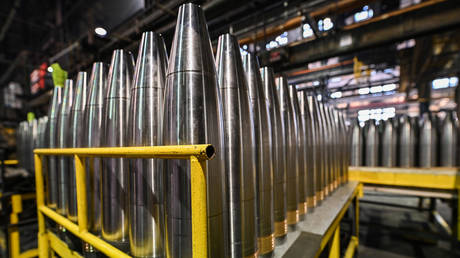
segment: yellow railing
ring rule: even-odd
[[[193,257],[207,257],[207,234],[206,169],[206,161],[212,159],[215,153],[214,148],[210,145],[183,145],[179,146],[128,147],[98,148],[79,148],[57,149],[35,149],[34,153],[35,163],[36,187],[39,233],[38,237],[39,247],[39,258],[50,257],[50,248],[58,252],[63,249],[66,245],[53,238],[52,232],[47,232],[45,221],[46,216],[65,228],[77,237],[90,244],[101,252],[110,257],[130,257],[128,255],[88,231],[87,218],[85,158],[98,157],[125,158],[149,158],[172,159],[189,159],[191,163],[191,206],[192,228],[192,249]],[[54,156],[73,156],[75,160],[78,216],[78,223],[76,224],[46,206],[44,194],[44,181],[42,167],[42,157],[51,155]],[[78,257],[77,253],[74,257]]]

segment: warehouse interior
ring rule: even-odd
[[[233,257],[460,257],[460,157],[458,137],[460,104],[460,0],[195,0],[74,0],[8,0],[0,2],[0,134],[0,257]]]

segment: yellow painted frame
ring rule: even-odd
[[[363,196],[363,184],[359,183],[355,189],[353,193],[349,198],[336,217],[333,222],[328,229],[321,240],[320,248],[317,252],[315,257],[319,257],[322,251],[324,250],[328,243],[330,243],[329,254],[329,258],[340,258],[340,243],[339,239],[340,231],[340,223],[342,219],[347,211],[351,203],[354,202],[355,214],[355,227],[356,235],[352,236],[348,246],[344,257],[351,258],[355,251],[359,243],[359,198]],[[352,255],[347,257],[347,253]]]
[[[161,146],[143,147],[123,147],[101,148],[78,148],[56,149],[34,149],[38,222],[39,228],[38,238],[39,254],[40,258],[50,257],[50,250],[73,255],[65,244],[46,229],[45,217],[51,219],[64,227],[73,234],[94,247],[109,257],[131,257],[88,231],[86,205],[86,175],[84,158],[97,157],[128,158],[150,158],[173,159],[188,159],[191,163],[191,185],[192,249],[193,257],[208,257],[207,236],[206,165],[206,161],[212,159],[214,155],[214,148],[207,144],[197,145]],[[78,223],[76,224],[46,206],[45,201],[44,182],[42,166],[42,157],[51,155],[55,156],[73,156],[75,160],[78,216]]]
[[[457,196],[457,208],[459,209],[457,212],[457,240],[460,241],[460,168],[454,167],[413,168],[397,168],[375,167],[349,167],[349,180],[358,181],[362,183],[382,185],[393,186],[412,187],[441,190],[449,190],[454,191]]]

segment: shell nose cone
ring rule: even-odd
[[[171,50],[171,56],[169,61],[168,74],[186,71],[191,71],[209,73],[212,75],[215,73],[214,60],[211,44],[209,37],[204,14],[201,8],[197,5],[190,3],[182,5],[179,9],[177,23]]]
[[[111,61],[111,66],[109,71],[108,80],[108,89],[107,98],[129,98],[130,94],[130,89],[131,80],[133,72],[134,62],[131,53],[121,49],[116,49],[118,50],[114,50]]]
[[[136,69],[134,74],[133,89],[144,88],[164,88],[164,84],[167,64],[167,58],[166,49],[163,38],[159,34],[152,32],[144,32],[141,41],[136,65]]]
[[[107,65],[101,62],[96,62],[93,64],[91,76],[89,82],[89,92],[88,96],[87,105],[102,106],[103,102],[106,84],[107,76]]]
[[[248,88],[245,84],[246,80],[242,66],[242,61],[237,40],[236,37],[229,34],[224,34],[219,37],[218,44],[216,60],[216,66],[218,73],[219,88],[223,89],[226,88],[239,88],[244,87],[245,91]]]

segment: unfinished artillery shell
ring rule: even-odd
[[[305,152],[306,160],[305,158],[307,178],[306,183],[306,190],[307,204],[308,208],[312,208],[316,206],[316,173],[317,167],[315,159],[317,154],[316,153],[315,147],[316,136],[315,127],[312,115],[312,104],[306,91],[298,91],[298,96],[300,109],[303,120],[305,127],[305,135],[306,139]]]
[[[398,149],[399,147],[398,153],[399,167],[413,167],[414,163],[415,141],[415,129],[408,116],[405,115],[400,118],[399,126],[398,141]]]
[[[128,235],[128,213],[129,209],[128,200],[128,193],[130,190],[128,186],[128,160],[121,158],[102,158],[101,190],[102,224],[102,235],[103,239],[122,250],[127,251],[129,246]],[[123,50],[115,50],[113,54],[107,82],[106,94],[103,107],[104,111],[102,130],[102,146],[107,147],[124,147],[128,146],[127,135],[127,131],[129,115],[129,106],[131,87],[131,83],[133,68],[133,61],[131,55]]]
[[[47,130],[47,140],[49,148],[58,148],[58,120],[59,112],[61,104],[63,97],[63,92],[62,87],[56,86],[53,90],[53,94],[48,113],[49,120]],[[48,172],[49,173],[45,174],[46,178],[47,196],[47,204],[51,209],[56,209],[57,205],[58,191],[57,179],[57,175],[58,157],[54,156],[49,156],[48,163]]]
[[[375,120],[370,120],[366,123],[365,134],[365,166],[369,166],[374,167],[378,165],[378,148],[379,144],[378,129],[376,125],[375,124]]]
[[[298,182],[299,178],[299,168],[297,156],[297,134],[298,134],[294,112],[289,95],[287,80],[283,77],[279,77],[276,82],[277,86],[277,91],[280,101],[280,107],[281,119],[285,128],[285,135],[284,133],[285,140],[284,151],[286,162],[287,186],[287,221],[288,225],[295,225],[299,220],[299,212],[298,208],[299,198]]]
[[[273,190],[273,155],[272,130],[269,112],[269,107],[265,98],[259,65],[255,54],[249,53],[243,57],[243,64],[247,79],[251,107],[254,117],[255,139],[256,176],[257,204],[258,245],[259,249],[259,254],[263,255],[271,253],[274,249],[274,213]]]
[[[435,124],[432,120],[429,113],[424,113],[419,127],[420,128],[419,139],[419,163],[420,167],[428,168],[432,167],[437,166],[437,134]]]
[[[163,131],[163,140],[165,145],[212,144],[215,149],[216,155],[213,159],[207,162],[207,175],[208,256],[213,257],[229,257],[227,234],[226,202],[224,161],[223,157],[224,153],[222,107],[217,80],[215,64],[203,11],[200,7],[194,4],[189,3],[182,5],[179,9],[176,28],[171,50],[166,80],[166,86]],[[165,167],[166,186],[167,246],[170,257],[192,257],[192,252],[190,166],[190,160],[165,160]]]
[[[457,155],[458,151],[457,148],[458,140],[457,135],[459,127],[459,124],[456,112],[451,110],[446,116],[442,124],[440,138],[440,155],[441,159],[439,164],[444,167],[454,167],[458,165],[458,160]]]
[[[128,128],[128,146],[153,146],[162,145],[162,122],[167,61],[167,56],[163,38],[154,32],[146,32],[142,34],[131,93],[129,117]],[[129,182],[129,235],[131,255],[135,257],[165,257],[164,198],[164,192],[162,159],[134,159],[130,161]]]
[[[84,141],[83,132],[84,134],[83,120],[84,110],[86,106],[87,92],[87,72],[79,72],[77,78],[75,91],[75,95],[72,107],[71,106],[68,136],[68,147],[75,148],[80,148],[84,146]],[[77,202],[76,179],[76,175],[74,157],[68,159],[70,159],[68,179],[69,191],[67,211],[67,216],[71,221],[77,222]]]
[[[392,167],[396,166],[397,150],[397,136],[395,127],[392,119],[389,119],[382,123],[384,125],[381,138],[381,156],[382,166],[387,167]]]
[[[84,128],[83,141],[83,147],[102,147],[102,138],[104,134],[102,130],[103,114],[103,105],[106,92],[107,73],[107,69],[105,64],[101,62],[94,62],[88,86],[88,95],[84,112],[84,119],[83,124]],[[101,228],[101,210],[100,179],[102,167],[101,160],[100,158],[88,158],[86,161],[86,167],[87,203],[88,207],[87,210],[88,228],[91,233],[100,234]]]
[[[352,123],[351,128],[351,137],[352,141],[351,146],[351,156],[350,165],[353,166],[362,166],[363,164],[362,158],[363,156],[363,135],[362,128],[359,124],[359,120],[357,119]]]
[[[292,109],[294,112],[294,116],[296,124],[297,130],[297,135],[296,139],[297,147],[298,176],[298,191],[299,198],[298,202],[299,218],[303,219],[305,213],[307,213],[307,202],[306,187],[307,183],[306,164],[306,142],[305,125],[301,114],[299,101],[298,99],[296,87],[291,85],[292,86],[288,86],[289,92],[289,96],[291,101]]]
[[[222,98],[224,127],[224,138],[225,146],[224,151],[225,169],[227,176],[227,191],[229,227],[229,244],[231,257],[254,257],[257,252],[256,198],[255,179],[255,165],[254,118],[250,105],[248,88],[237,39],[228,33],[219,37],[216,59],[216,64],[220,93]]]
[[[276,86],[272,69],[268,67],[264,67],[260,69],[263,85],[265,99],[269,109],[269,113],[272,132],[273,156],[272,162],[274,171],[273,173],[274,177],[273,183],[274,201],[274,229],[276,238],[284,238],[287,233],[287,222],[286,215],[287,211],[286,186],[287,177],[286,170],[285,141],[285,131],[284,124],[281,119],[279,98],[276,92]]]
[[[59,112],[58,123],[57,142],[58,148],[69,148],[67,137],[69,132],[70,110],[73,104],[74,96],[74,85],[72,80],[68,79],[65,82],[64,91],[64,95],[61,106]],[[69,185],[70,161],[70,157],[59,157],[57,179],[58,191],[57,208],[57,212],[65,217],[66,215],[68,204]]]

